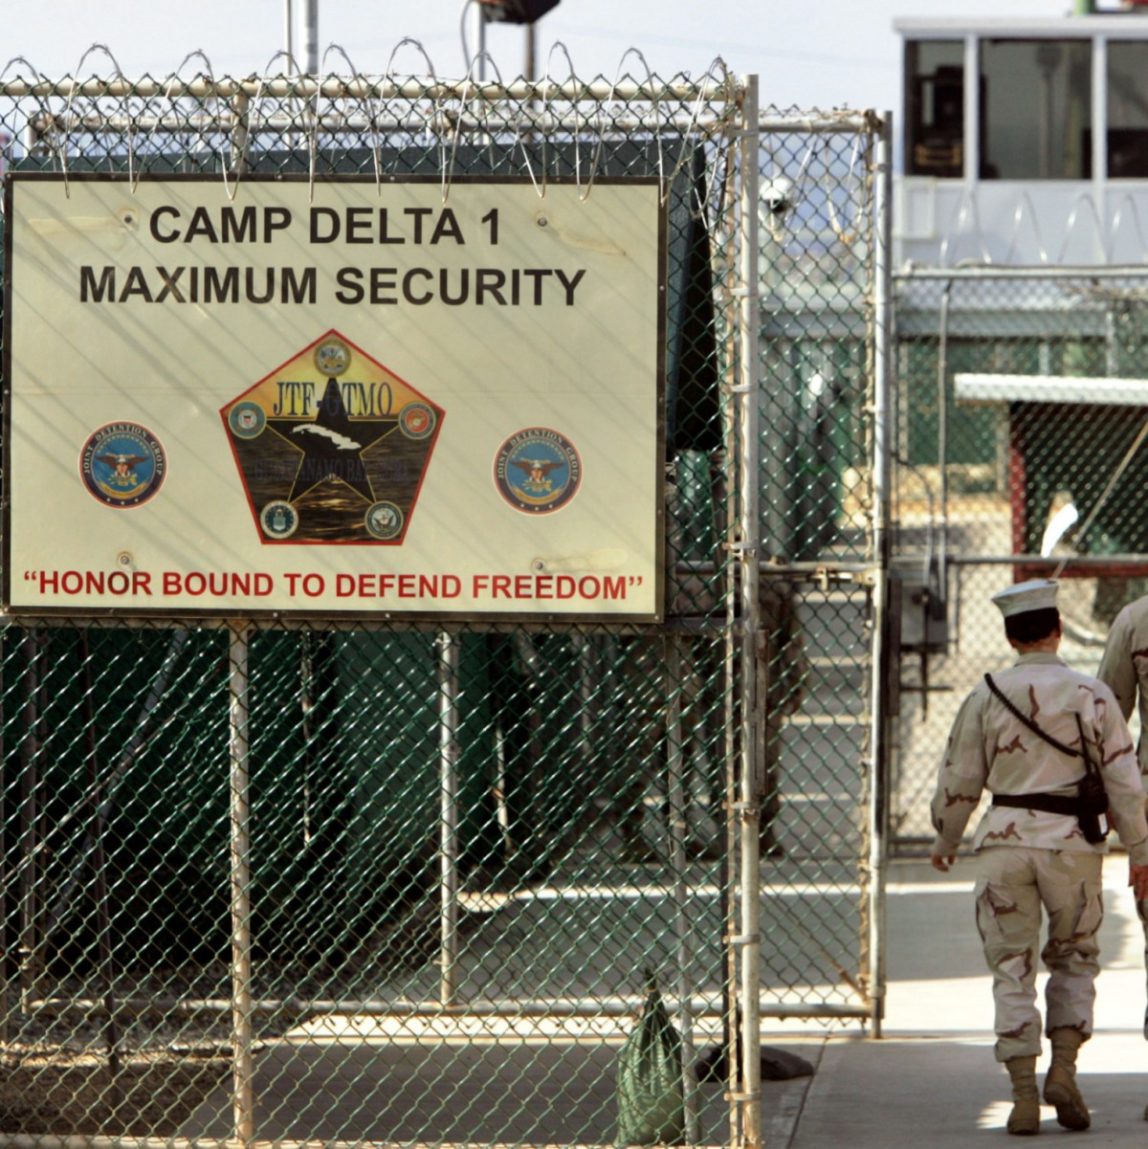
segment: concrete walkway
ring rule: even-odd
[[[778,1023],[763,1030],[763,1041],[801,1050],[818,1067],[814,1077],[792,1082],[766,1084],[765,1144],[788,1149],[897,1149],[920,1146],[939,1149],[1019,1142],[1005,1133],[1010,1097],[1007,1076],[993,1058],[991,986],[973,923],[971,862],[963,858],[949,875],[936,874],[925,861],[892,863],[888,888],[888,996],[882,1039],[873,1041],[856,1029],[837,1029],[817,1037],[809,1026]],[[1086,1145],[1142,1147],[1148,1143],[1148,1125],[1142,1118],[1148,1098],[1148,1045],[1142,1036],[1145,996],[1143,937],[1127,885],[1127,858],[1113,855],[1105,863],[1106,908],[1094,1038],[1080,1051],[1079,1078],[1094,1117],[1088,1134],[1070,1134],[1057,1125],[1052,1107],[1043,1108],[1042,1135],[1087,1137]],[[1043,1077],[1047,1054],[1037,1068]]]
[[[1018,1144],[1004,1132],[1010,1106],[1007,1075],[993,1057],[991,990],[973,920],[971,861],[963,858],[949,876],[935,873],[924,860],[893,862],[888,881],[888,997],[882,1036],[876,1040],[859,1026],[764,1020],[762,1044],[800,1054],[815,1066],[814,1076],[763,1084],[763,1131],[766,1149],[966,1149],[970,1146]],[[446,1044],[429,1031],[420,1037],[408,1020],[394,1033],[366,1017],[345,1021],[346,1032],[321,1035],[306,1026],[265,1047],[256,1060],[259,1138],[268,1142],[345,1144],[421,1142],[432,1128],[439,1143],[497,1142],[560,1145],[611,1145],[614,1133],[614,1066],[620,1042],[572,1030],[568,1021],[516,1051],[483,1039],[479,1030]],[[1106,914],[1102,934],[1103,972],[1099,982],[1096,1035],[1080,1052],[1080,1081],[1093,1113],[1093,1127],[1085,1136],[1060,1130],[1051,1107],[1044,1109],[1043,1135],[1085,1137],[1082,1146],[1148,1146],[1148,1125],[1141,1116],[1148,1099],[1148,1045],[1140,1034],[1145,1003],[1143,937],[1126,884],[1127,860],[1122,854],[1105,862]],[[223,1083],[180,1132],[191,1141],[230,1136],[230,1085]],[[699,1087],[700,1144],[729,1144],[728,1112],[721,1083]]]

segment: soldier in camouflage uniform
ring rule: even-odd
[[[1138,705],[1141,727],[1138,754],[1139,766],[1142,777],[1148,776],[1148,595],[1124,606],[1113,621],[1097,676],[1111,688],[1126,721]],[[1148,900],[1137,898],[1136,906],[1145,937],[1146,966],[1148,964]],[[1144,1034],[1148,1039],[1148,1012],[1145,1013]],[[1148,1106],[1143,1117],[1148,1121]]]
[[[1010,1134],[1031,1134],[1039,1130],[1040,1106],[1034,1068],[1041,1049],[1041,1022],[1035,988],[1038,952],[1050,973],[1046,991],[1046,1028],[1052,1048],[1052,1061],[1044,1083],[1044,1100],[1056,1107],[1058,1122],[1067,1129],[1087,1129],[1091,1118],[1074,1076],[1077,1049],[1091,1034],[1098,959],[1097,933],[1102,919],[1102,857],[1106,845],[1087,841],[1077,816],[1062,809],[1076,804],[1077,783],[1085,773],[1082,749],[1097,766],[1108,798],[1110,819],[1130,855],[1130,880],[1138,898],[1148,895],[1148,824],[1145,820],[1144,793],[1129,733],[1110,689],[1097,679],[1070,669],[1057,655],[1062,632],[1054,581],[1034,580],[1005,589],[993,598],[1004,616],[1006,637],[1020,657],[1013,666],[981,682],[965,700],[956,716],[939,770],[931,815],[937,835],[931,850],[932,866],[945,873],[953,863],[967,822],[986,789],[995,797],[973,836],[977,853],[976,918],[994,985],[996,1058],[1005,1064],[1012,1083],[1014,1106],[1007,1123]],[[1047,944],[1040,950],[1041,906],[1048,915]]]

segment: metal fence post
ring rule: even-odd
[[[21,861],[19,889],[20,921],[19,931],[20,983],[22,997],[25,1002],[41,997],[40,977],[42,970],[41,878],[42,862],[40,787],[42,725],[42,681],[46,641],[38,627],[31,627],[25,632],[24,645],[27,652],[24,704],[24,718],[27,732],[21,750],[20,820],[19,835]]]
[[[254,1139],[254,1115],[251,914],[250,888],[249,725],[249,626],[238,620],[229,626],[230,879],[232,936],[233,1095],[235,1138],[246,1145]]]
[[[244,175],[248,168],[248,149],[250,141],[250,97],[245,91],[241,90],[235,93],[234,106],[234,121],[232,126],[230,160],[231,171],[236,175]]]
[[[873,497],[871,523],[875,567],[873,585],[874,624],[872,628],[870,745],[868,822],[869,854],[868,862],[869,996],[873,1036],[880,1038],[885,984],[885,875],[887,844],[886,682],[885,659],[898,657],[898,652],[886,649],[889,551],[888,530],[888,490],[890,475],[890,337],[891,149],[892,116],[886,111],[876,145],[875,166],[875,229],[873,291]]]
[[[698,1118],[697,1091],[692,1071],[694,1043],[689,974],[691,951],[690,936],[691,928],[686,885],[688,778],[686,772],[689,748],[683,737],[682,696],[685,670],[682,647],[685,641],[681,635],[669,634],[664,641],[664,658],[667,699],[666,728],[667,796],[670,858],[676,937],[678,1012],[682,1044],[682,1070],[686,1141],[692,1145],[698,1141]]]
[[[747,76],[742,109],[740,156],[741,173],[738,344],[738,376],[735,386],[740,455],[740,544],[737,557],[741,600],[741,627],[739,632],[741,705],[740,870],[741,1037],[740,1100],[742,1113],[741,1134],[743,1144],[753,1146],[761,1144],[760,1027],[760,866],[759,845],[761,764],[756,760],[757,730],[761,720],[756,693],[755,647],[758,623],[759,453],[759,362],[758,223],[759,174],[758,77]]]
[[[453,633],[442,631],[438,638],[439,659],[438,664],[440,739],[440,884],[441,907],[440,999],[443,1006],[454,1005],[457,991],[458,927],[458,767],[460,752],[458,737],[459,715],[459,640]]]

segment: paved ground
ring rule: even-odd
[[[765,1087],[777,1100],[772,1121],[767,1115],[767,1145],[789,1149],[899,1149],[913,1145],[943,1149],[992,1144],[1018,1144],[1003,1131],[1010,1105],[1007,1076],[992,1057],[990,985],[972,923],[967,860],[947,876],[935,874],[925,862],[897,862],[891,868],[888,904],[889,942],[887,1010],[882,1039],[871,1041],[856,1030],[837,1030],[818,1039],[806,1027],[801,1040],[816,1052],[817,1072],[813,1079]],[[1112,856],[1106,863],[1106,918],[1103,931],[1104,971],[1098,983],[1096,1036],[1081,1051],[1079,1065],[1081,1085],[1093,1112],[1093,1128],[1085,1135],[1089,1146],[1142,1146],[1148,1143],[1148,1126],[1141,1117],[1148,1098],[1148,1045],[1140,1034],[1145,1000],[1143,938],[1126,885],[1126,859]],[[1057,1126],[1053,1109],[1045,1107],[1042,1134],[1074,1137]],[[785,1026],[767,1031],[767,1041],[788,1040]],[[781,1107],[791,1115],[782,1121]]]
[[[1003,1132],[1009,1106],[1007,1076],[992,1056],[990,984],[973,926],[970,863],[963,859],[950,876],[937,875],[922,861],[898,861],[891,865],[888,904],[888,998],[882,1037],[876,1040],[859,1028],[766,1020],[762,1043],[801,1054],[817,1068],[814,1076],[764,1084],[764,1135],[768,1149],[968,1149],[969,1145],[1017,1144]],[[485,1114],[494,1140],[539,1144],[611,1144],[613,1137],[613,1063],[618,1047],[587,1034],[557,1033],[516,1053],[472,1035],[453,1047],[429,1041],[403,1045],[381,1030],[368,1033],[350,1019],[347,1032],[321,1041],[305,1031],[265,1048],[255,1059],[260,1138],[341,1142],[422,1140],[430,1123],[443,1141],[480,1141],[475,1112]],[[1106,916],[1102,939],[1105,969],[1099,983],[1096,1036],[1080,1053],[1080,1080],[1095,1115],[1087,1146],[1148,1145],[1148,1125],[1141,1117],[1148,1098],[1148,1045],[1141,1036],[1145,986],[1142,936],[1126,885],[1126,859],[1119,855],[1106,862]],[[728,1123],[720,1084],[700,1088],[701,1142],[720,1146],[728,1141]],[[231,1103],[224,1088],[180,1131],[189,1138],[229,1136]],[[1073,1137],[1057,1126],[1052,1108],[1046,1108],[1043,1134]],[[457,1121],[443,1125],[444,1098]],[[430,1098],[426,1092],[427,1078],[437,1083]],[[571,1128],[573,1112],[585,1115]]]

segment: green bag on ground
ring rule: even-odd
[[[681,1037],[673,1024],[653,978],[649,975],[646,999],[637,1026],[627,1038],[620,1053],[617,1074],[618,1127],[616,1139],[617,1146],[665,1144],[683,1144],[685,1140],[685,1124]]]

